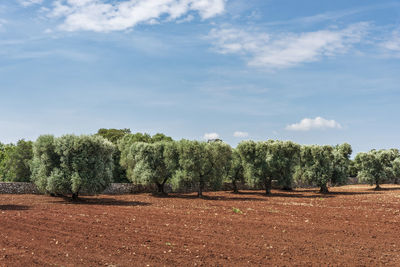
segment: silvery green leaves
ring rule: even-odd
[[[44,135],[39,137],[34,144],[33,153],[33,161],[31,165],[32,173],[32,180],[42,192],[46,192],[58,195],[71,194],[76,197],[82,191],[88,193],[100,193],[112,182],[114,162],[112,157],[116,148],[112,143],[99,136],[84,136],[67,135],[57,138],[50,135]]]

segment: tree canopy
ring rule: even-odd
[[[82,190],[88,193],[101,193],[112,181],[112,171],[114,165],[112,155],[115,149],[112,143],[99,136],[83,136],[67,135],[57,138],[47,135],[39,137],[34,146],[34,158],[32,164],[32,179],[41,191],[60,195],[69,194],[75,199]]]
[[[328,182],[330,182],[333,176],[334,169],[333,165],[334,157],[334,148],[331,146],[326,146],[311,145],[309,146],[303,146],[301,150],[301,161],[300,166],[301,172],[300,179],[308,183],[317,185],[320,189],[321,193],[328,193]]]
[[[181,170],[179,178],[182,182],[191,184],[197,189],[199,198],[203,196],[203,192],[206,187],[215,190],[219,189],[221,187],[224,175],[225,167],[228,163],[231,156],[232,150],[230,146],[222,142],[213,142],[209,143],[196,141],[181,140],[178,145],[179,153],[179,163]]]
[[[175,142],[168,142],[165,141],[161,142],[156,142],[151,144],[142,142],[138,142],[132,145],[131,150],[132,155],[127,158],[135,162],[127,164],[128,167],[134,167],[133,171],[129,171],[129,179],[133,182],[139,184],[147,184],[152,183],[156,184],[159,193],[165,194],[164,185],[170,180],[177,170],[179,165],[179,158],[177,146]]]
[[[0,174],[1,180],[11,182],[29,182],[31,174],[30,168],[30,164],[33,156],[32,148],[33,142],[29,141],[22,140],[18,141],[16,145],[11,144],[9,145],[0,145]]]
[[[355,158],[355,163],[357,166],[359,179],[372,185],[375,184],[376,186],[376,190],[380,189],[380,185],[386,181],[390,180],[396,176],[397,166],[398,150],[371,150],[370,152],[364,153],[359,153]]]

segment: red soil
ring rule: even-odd
[[[273,196],[267,197],[260,192],[248,191],[241,194],[226,192],[205,193],[205,199],[198,199],[193,195],[172,195],[167,198],[155,197],[148,194],[86,197],[77,204],[64,199],[35,195],[0,195],[0,266],[29,266],[33,265],[94,266],[153,266],[216,265],[220,266],[255,265],[303,266],[310,265],[366,265],[371,266],[384,265],[400,266],[400,188],[386,185],[389,190],[374,192],[369,186],[349,186],[331,189],[332,194],[322,195],[315,190],[298,190],[291,192],[273,191]]]

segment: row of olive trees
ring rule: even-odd
[[[272,181],[276,180],[282,188],[288,190],[292,189],[294,180],[317,185],[321,188],[321,192],[328,192],[328,184],[344,184],[348,177],[348,172],[352,150],[350,145],[346,144],[334,147],[330,146],[301,146],[289,141],[272,141],[260,142],[248,141],[242,142],[234,149],[222,142],[204,142],[183,140],[179,141],[168,141],[150,143],[140,142],[120,142],[121,155],[121,165],[126,169],[129,180],[138,184],[156,184],[160,193],[164,193],[164,184],[169,183],[176,189],[187,186],[197,188],[199,197],[205,188],[219,189],[224,181],[231,181],[235,192],[237,192],[237,182],[245,183],[252,187],[257,188],[263,186],[267,195],[271,193]]]
[[[145,185],[154,184],[160,193],[165,193],[165,184],[169,184],[176,190],[188,187],[196,188],[200,197],[206,188],[216,190],[225,182],[230,181],[236,193],[238,189],[238,182],[254,188],[264,187],[266,194],[270,194],[273,180],[277,181],[282,189],[290,190],[295,183],[319,186],[321,192],[328,192],[328,185],[340,185],[345,184],[350,174],[358,175],[361,181],[375,184],[379,189],[379,184],[391,180],[396,182],[400,174],[400,152],[394,149],[377,151],[373,150],[367,153],[359,153],[353,162],[349,159],[352,152],[350,144],[334,146],[304,146],[288,141],[276,141],[272,140],[260,142],[243,141],[235,149],[220,141],[214,142],[204,142],[184,140],[175,141],[170,137],[160,134],[152,136],[140,133],[132,134],[129,129],[100,129],[95,136],[80,136],[68,135],[57,138],[49,135],[41,136],[34,142],[21,140],[15,145],[0,145],[0,180],[5,181],[34,181],[40,190],[57,195],[72,194],[75,198],[82,190],[89,193],[99,193],[112,182],[131,182]]]

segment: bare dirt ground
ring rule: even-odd
[[[206,199],[198,199],[193,195],[172,195],[166,198],[143,194],[136,195],[83,197],[80,203],[72,203],[65,199],[34,195],[0,195],[0,266],[99,266],[183,266],[187,265],[222,266],[310,266],[338,266],[377,266],[381,265],[400,266],[400,187],[385,185],[386,190],[375,192],[368,186],[349,186],[329,189],[334,193],[322,195],[311,189],[290,192],[274,191],[272,196],[266,197],[260,192],[246,191],[241,194],[226,192],[205,193]]]

